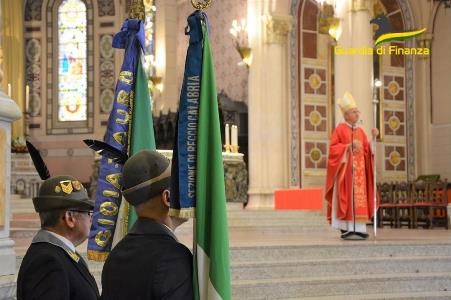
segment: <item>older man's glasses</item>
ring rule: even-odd
[[[91,210],[69,210],[67,211],[80,213],[82,214],[86,214],[90,217],[92,217],[93,213],[93,211]]]

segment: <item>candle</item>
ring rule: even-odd
[[[8,95],[11,99],[11,85],[12,84],[8,83]]]
[[[236,146],[238,145],[237,132],[237,127],[236,125],[232,125],[232,146]]]
[[[230,130],[229,126],[230,128],[229,124],[225,124],[225,145],[230,145]]]
[[[26,89],[25,102],[25,112],[29,112],[29,85],[26,85]]]

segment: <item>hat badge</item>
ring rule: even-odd
[[[63,192],[69,195],[73,192],[72,180],[66,180],[64,181],[60,181],[60,185],[62,189]]]

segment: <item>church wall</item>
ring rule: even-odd
[[[449,16],[451,9],[447,9],[442,6],[438,10],[435,22],[431,52],[431,73],[432,91],[431,108],[432,112],[431,127],[431,138],[430,166],[429,173],[439,174],[444,178],[451,180],[451,83],[451,61],[449,57],[451,46],[451,19]]]
[[[248,69],[244,66],[237,65],[241,60],[239,55],[232,42],[232,37],[229,31],[232,25],[233,19],[240,20],[247,17],[247,0],[228,0],[226,1],[213,1],[211,7],[206,11],[211,25],[210,39],[215,70],[217,88],[218,94],[222,89],[233,100],[247,102],[248,96]],[[183,77],[184,67],[188,42],[188,37],[184,33],[184,29],[187,23],[186,19],[194,10],[190,1],[184,0],[179,0],[177,3],[177,72],[178,95],[180,90]]]
[[[331,75],[332,65],[329,49],[331,41],[327,35],[322,34],[318,31],[317,2],[310,0],[300,2],[297,18],[298,45],[299,81],[298,89],[299,129],[301,139],[299,160],[301,169],[300,179],[302,187],[322,187],[325,182],[328,142],[331,128],[331,113],[330,109],[332,97]]]
[[[29,138],[38,149],[42,150],[42,154],[52,174],[70,174],[78,178],[83,182],[88,182],[92,172],[92,166],[94,158],[93,152],[85,146],[82,140],[88,138],[102,139],[106,129],[107,122],[114,98],[114,91],[116,80],[122,60],[123,51],[111,49],[112,36],[120,29],[125,13],[125,2],[118,0],[86,0],[88,19],[88,105],[90,106],[87,125],[81,128],[72,128],[68,126],[58,127],[54,121],[56,114],[53,100],[56,96],[56,86],[53,78],[58,70],[54,60],[57,54],[57,46],[53,42],[56,31],[51,27],[56,21],[56,16],[52,15],[53,3],[57,5],[62,1],[46,0],[33,0],[25,3],[25,34],[26,84],[30,86],[30,117],[28,121],[28,130]]]
[[[449,54],[451,30],[448,14],[451,10],[441,7],[438,11],[434,27],[434,17],[438,4],[424,1],[410,1],[417,28],[427,28],[430,37],[425,37],[426,42],[431,46],[431,56],[424,59],[416,59],[415,68],[416,122],[416,142],[418,155],[416,160],[417,174],[440,174],[442,178],[451,178],[451,107],[449,103],[450,87],[449,83],[450,75]]]

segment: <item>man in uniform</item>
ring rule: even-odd
[[[102,299],[118,299],[179,299],[188,300],[193,299],[193,276],[192,255],[188,248],[179,242],[173,232],[177,225],[168,215],[170,205],[169,190],[171,175],[171,166],[170,161],[156,151],[143,150],[128,159],[123,168],[123,195],[129,203],[135,207],[138,219],[129,232],[113,249],[105,263],[102,274]]]
[[[332,135],[329,147],[329,153],[327,169],[326,194],[327,206],[327,217],[333,228],[340,230],[342,239],[365,239],[369,237],[366,231],[366,223],[370,220],[373,215],[373,176],[374,162],[370,144],[364,131],[358,126],[359,116],[360,112],[351,94],[346,92],[343,98],[338,100],[338,104],[343,114],[345,121],[337,126]],[[374,139],[378,134],[378,130],[374,127],[371,132]]]
[[[53,299],[84,300],[99,299],[99,293],[94,277],[90,273],[86,263],[80,255],[76,252],[75,248],[87,239],[91,223],[91,216],[94,203],[88,198],[87,191],[79,181],[70,176],[56,176],[45,180],[40,188],[38,196],[32,199],[35,209],[39,214],[42,228],[35,236],[24,258],[19,271],[17,283],[17,300],[38,299]]]

